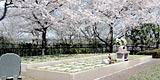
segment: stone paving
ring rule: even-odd
[[[97,80],[127,80],[129,77],[138,73],[145,70],[146,69],[147,69],[155,65],[156,64],[160,63],[160,59],[154,59],[151,61],[147,62],[140,65],[134,66],[136,67],[131,68],[118,72],[111,75],[108,75],[107,77],[107,75],[104,77],[96,79]]]

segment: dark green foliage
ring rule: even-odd
[[[154,51],[153,49],[152,58],[160,58],[160,49],[155,49]]]
[[[46,49],[46,55],[50,55],[65,54],[75,54],[90,53],[104,53],[107,52],[103,50],[106,48],[103,44],[83,44],[79,43],[75,44],[66,44],[58,43],[60,44],[55,44],[47,46]],[[0,48],[0,55],[7,53],[15,53],[21,56],[37,56],[41,55],[42,51],[40,50],[42,50],[42,46],[40,45],[38,45],[30,43],[13,43],[7,42],[7,43],[5,42],[4,44],[0,43],[0,46],[3,46],[1,47]]]
[[[136,48],[138,45],[142,45],[141,50],[142,52],[143,48],[143,44],[144,45],[147,47],[148,46],[152,46],[156,45],[157,49],[158,48],[159,40],[159,34],[160,30],[158,26],[154,24],[148,23],[146,24],[142,24],[141,26],[134,28],[129,31],[128,32],[126,36],[128,39],[129,43],[133,44],[135,46],[132,48]]]
[[[95,41],[89,44],[91,48],[92,47],[102,47],[104,45],[102,44],[98,41]]]
[[[151,50],[141,51],[135,54],[142,55],[152,55],[152,58],[160,58],[160,49],[153,49],[155,50]]]
[[[147,51],[140,51],[135,54],[139,55],[152,55],[153,52],[149,50],[145,50]]]

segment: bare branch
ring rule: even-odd
[[[97,31],[97,24],[95,22],[93,29],[94,32],[98,39],[105,43],[106,44],[108,44],[107,41],[104,40],[100,37],[98,32]]]
[[[55,3],[59,1],[57,0],[53,1],[49,1],[46,5],[47,6],[53,3]]]

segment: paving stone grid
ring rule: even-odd
[[[72,73],[82,71],[91,69],[99,67],[105,66],[108,64],[104,64],[102,63],[104,59],[102,58],[103,59],[99,59],[87,60],[85,61],[73,62],[65,64],[60,64],[49,66],[38,67],[38,69],[45,70],[53,71],[51,70],[55,71],[66,72]]]

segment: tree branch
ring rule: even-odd
[[[53,1],[49,1],[46,5],[47,6],[52,3],[55,3],[59,1],[57,0]]]
[[[45,26],[41,23],[36,15],[36,13],[35,15],[32,11],[33,18],[37,20],[36,21],[43,29],[44,27]]]
[[[4,5],[4,9],[3,14],[0,18],[0,21],[4,19],[7,13],[7,8],[8,10],[7,6],[11,5],[12,3],[13,5],[12,0],[10,0],[9,4],[7,1],[7,0],[6,1]]]
[[[108,45],[107,41],[103,40],[99,35],[99,32],[98,34],[97,29],[96,25],[97,25],[95,22],[93,29],[94,32],[97,38],[103,42]]]
[[[85,38],[86,38],[90,41],[91,40],[87,35],[82,29],[80,29],[83,34],[84,34]]]

